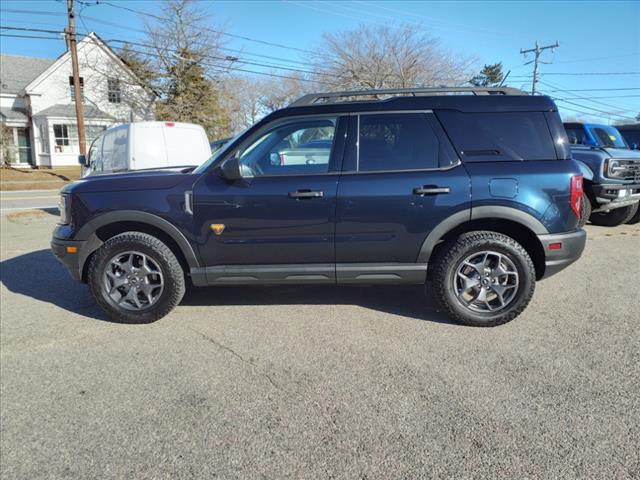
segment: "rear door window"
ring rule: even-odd
[[[356,169],[360,172],[391,171],[436,169],[442,166],[448,166],[455,163],[457,159],[449,143],[439,134],[437,121],[431,114],[423,113],[391,113],[389,114],[363,114],[359,116],[358,135],[357,162]]]
[[[459,154],[466,161],[516,161],[539,160],[553,160],[557,159],[556,153],[552,137],[543,112],[473,113],[466,113],[450,110],[442,110],[437,113]]]

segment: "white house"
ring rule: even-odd
[[[67,51],[55,60],[22,56],[0,55],[0,123],[10,128],[13,135],[13,165],[43,168],[77,164],[79,149],[70,51]],[[153,120],[153,104],[156,98],[155,94],[142,86],[133,73],[108,46],[96,34],[92,33],[77,43],[81,89],[83,93],[83,100],[87,145],[104,129],[116,123],[146,120]]]

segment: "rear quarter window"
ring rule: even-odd
[[[456,149],[463,160],[468,162],[553,160],[557,159],[553,140],[543,112],[470,113],[449,110],[437,112],[437,116],[442,122]]]

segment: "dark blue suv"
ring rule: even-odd
[[[61,193],[61,221],[53,233],[52,250],[76,279],[87,282],[98,304],[115,320],[126,322],[151,322],[167,314],[180,302],[188,282],[196,286],[278,284],[430,284],[439,304],[454,318],[471,325],[492,326],[510,321],[525,309],[533,294],[536,280],[555,274],[580,257],[587,237],[578,226],[583,181],[578,165],[571,159],[567,137],[553,101],[544,96],[530,96],[513,89],[460,88],[391,90],[318,94],[303,97],[285,109],[274,112],[229,142],[206,163],[195,169],[146,171],[90,177],[66,186]]]

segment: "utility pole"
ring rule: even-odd
[[[534,95],[536,94],[536,84],[538,81],[538,67],[539,63],[549,63],[547,62],[542,62],[539,58],[543,51],[548,49],[552,49],[559,47],[559,43],[556,41],[554,45],[540,46],[536,40],[535,48],[525,50],[521,49],[520,53],[524,55],[528,53],[534,52],[535,56],[534,60],[525,63],[525,65],[532,63],[534,64],[533,78],[532,83],[532,89],[531,94]]]
[[[83,106],[78,61],[76,40],[75,33],[75,26],[73,0],[67,0],[68,21],[69,23],[65,31],[70,52],[71,53],[75,103],[79,148],[81,155],[86,155],[86,145]]]

